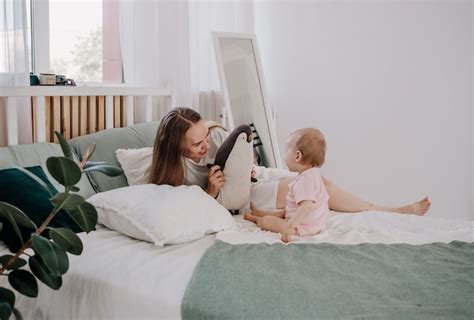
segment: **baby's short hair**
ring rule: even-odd
[[[320,130],[313,128],[303,128],[293,132],[292,136],[294,137],[294,147],[302,153],[302,159],[303,163],[312,165],[314,167],[320,167],[324,164],[325,160],[326,148],[326,142],[324,137]]]

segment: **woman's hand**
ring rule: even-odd
[[[224,175],[222,171],[218,165],[214,165],[209,169],[208,176],[208,184],[206,192],[213,197],[216,198],[225,181]]]

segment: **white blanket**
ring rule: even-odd
[[[185,244],[157,247],[150,243],[131,238],[97,225],[98,230],[88,234],[80,233],[85,248],[81,256],[70,256],[70,268],[63,278],[63,285],[57,292],[39,282],[39,296],[34,299],[17,294],[17,307],[22,313],[25,319],[91,320],[96,319],[181,319],[181,301],[195,267],[202,256],[214,242],[215,235],[209,235],[199,240]],[[0,278],[0,285],[11,288],[5,276]],[[3,255],[8,250],[2,246]]]
[[[262,231],[252,223],[242,220],[242,216],[235,216],[239,226],[238,230],[221,232],[190,243],[159,248],[150,243],[132,239],[102,227],[88,235],[80,234],[84,244],[84,253],[80,256],[70,256],[70,269],[63,279],[63,285],[59,291],[55,291],[40,283],[39,298],[33,299],[17,294],[17,308],[21,310],[26,319],[181,319],[181,303],[184,293],[199,260],[209,247],[214,244],[215,238],[232,244],[265,242],[270,243],[280,242],[280,235]],[[313,243],[328,242],[345,244],[370,243],[403,243],[420,244],[434,242],[449,242],[455,240],[472,242],[474,222],[467,222],[426,217],[407,216],[374,212],[354,214],[332,214],[328,222],[328,230],[325,234],[312,237],[296,238],[293,243]],[[1,277],[0,285],[9,287],[6,277]],[[5,254],[7,250],[3,245],[0,251]]]
[[[395,243],[420,244],[439,242],[449,242],[455,240],[473,242],[474,221],[465,221],[435,218],[424,216],[407,215],[370,211],[359,213],[341,213],[331,212],[328,220],[326,232],[315,236],[305,237],[294,236],[291,243],[327,243],[348,244],[371,243],[383,243],[390,244]],[[266,243],[270,244],[280,242],[280,234],[261,230],[254,223],[244,220],[242,215],[235,217],[239,227],[237,230],[224,231],[217,234],[216,239],[232,244]]]

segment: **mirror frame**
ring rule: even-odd
[[[262,95],[265,115],[266,117],[269,134],[275,167],[283,169],[284,168],[281,157],[277,140],[275,120],[272,114],[272,110],[269,105],[265,82],[263,74],[263,70],[257,42],[256,35],[252,33],[242,33],[220,32],[212,32],[214,45],[214,49],[216,56],[217,66],[221,87],[223,94],[229,127],[231,131],[235,128],[232,114],[232,110],[230,102],[230,98],[226,81],[221,49],[219,43],[219,39],[242,39],[251,41],[252,47],[257,69],[257,74],[260,86],[260,91]]]

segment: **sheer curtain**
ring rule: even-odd
[[[27,5],[26,0],[0,0],[0,82],[0,86],[29,86],[29,30],[27,18]],[[25,98],[17,99],[16,110],[13,110],[21,121],[21,129],[19,132],[19,143],[27,143],[31,142],[31,112],[29,99]],[[6,121],[7,116],[4,101],[0,101],[0,145],[6,145]]]
[[[236,32],[254,32],[254,1],[234,1],[230,2],[206,1],[143,1],[121,0],[120,11],[120,29],[125,81],[128,85],[145,86],[162,86],[171,85],[176,95],[177,105],[192,107],[200,111],[204,118],[208,119],[217,120],[223,100],[220,94],[220,87],[216,64],[211,32],[215,31]],[[160,119],[168,110],[161,105],[155,115],[156,119]]]

